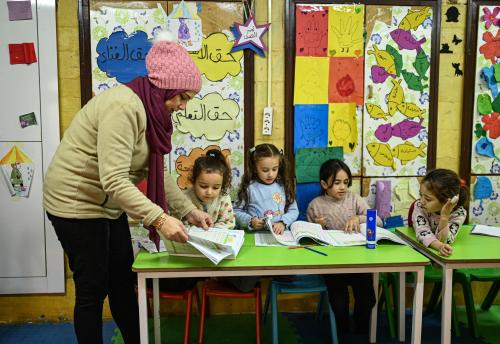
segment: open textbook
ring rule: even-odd
[[[473,229],[472,228],[471,234],[479,234],[491,236],[500,237],[500,227],[489,226],[485,225],[476,224]]]
[[[214,264],[218,264],[223,259],[235,259],[244,241],[244,231],[240,230],[232,230],[220,228],[209,228],[207,231],[202,228],[192,226],[188,228],[188,240],[186,244],[168,240],[162,236],[165,247],[169,255],[176,256],[205,257],[211,260]]]
[[[341,246],[345,246],[366,245],[366,224],[360,224],[360,233],[354,233],[348,234],[341,230],[324,230],[321,225],[303,221],[296,221],[290,226],[290,230],[285,230],[283,234],[279,235],[270,230],[275,240],[280,244],[288,246],[300,245],[300,241],[305,238],[309,238],[322,245]],[[377,227],[376,230],[376,241],[383,240],[389,240],[401,244],[407,244],[395,234],[383,228]],[[271,246],[273,244],[266,240],[267,246]],[[266,227],[270,227],[268,223]]]

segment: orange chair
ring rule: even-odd
[[[214,280],[208,280],[204,282],[202,289],[201,311],[200,318],[200,327],[198,343],[202,344],[203,342],[205,319],[206,314],[208,311],[208,298],[212,296],[214,297],[231,298],[246,298],[244,299],[255,298],[256,327],[256,343],[261,344],[261,290],[259,285],[249,292],[240,292],[228,286],[223,285]]]

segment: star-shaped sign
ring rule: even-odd
[[[263,34],[268,30],[270,25],[269,23],[262,25],[257,25],[254,20],[253,16],[250,16],[245,24],[235,23],[235,28],[238,33],[239,37],[236,37],[236,40],[233,46],[233,50],[241,50],[244,46],[249,48],[249,44],[257,48],[262,51],[268,49],[263,42],[262,39]]]

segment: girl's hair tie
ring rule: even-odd
[[[249,152],[252,153],[254,152],[256,148],[254,147],[253,147],[249,149]]]
[[[207,156],[214,158],[216,157],[216,154],[213,152],[209,152],[208,151]]]
[[[464,187],[465,185],[466,187],[466,181],[464,179],[460,179],[460,186]]]

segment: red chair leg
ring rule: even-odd
[[[256,340],[257,344],[261,344],[261,299],[260,288],[255,288],[255,292],[256,312]]]
[[[189,344],[190,326],[191,315],[192,301],[192,291],[190,290],[186,292],[187,299],[186,306],[185,331],[184,329],[184,344]]]
[[[205,312],[206,308],[207,294],[206,296],[207,291],[205,287],[203,287],[202,290],[202,300],[201,307],[200,322],[200,326],[198,342],[200,344],[204,343],[203,342],[204,331],[205,317]]]

